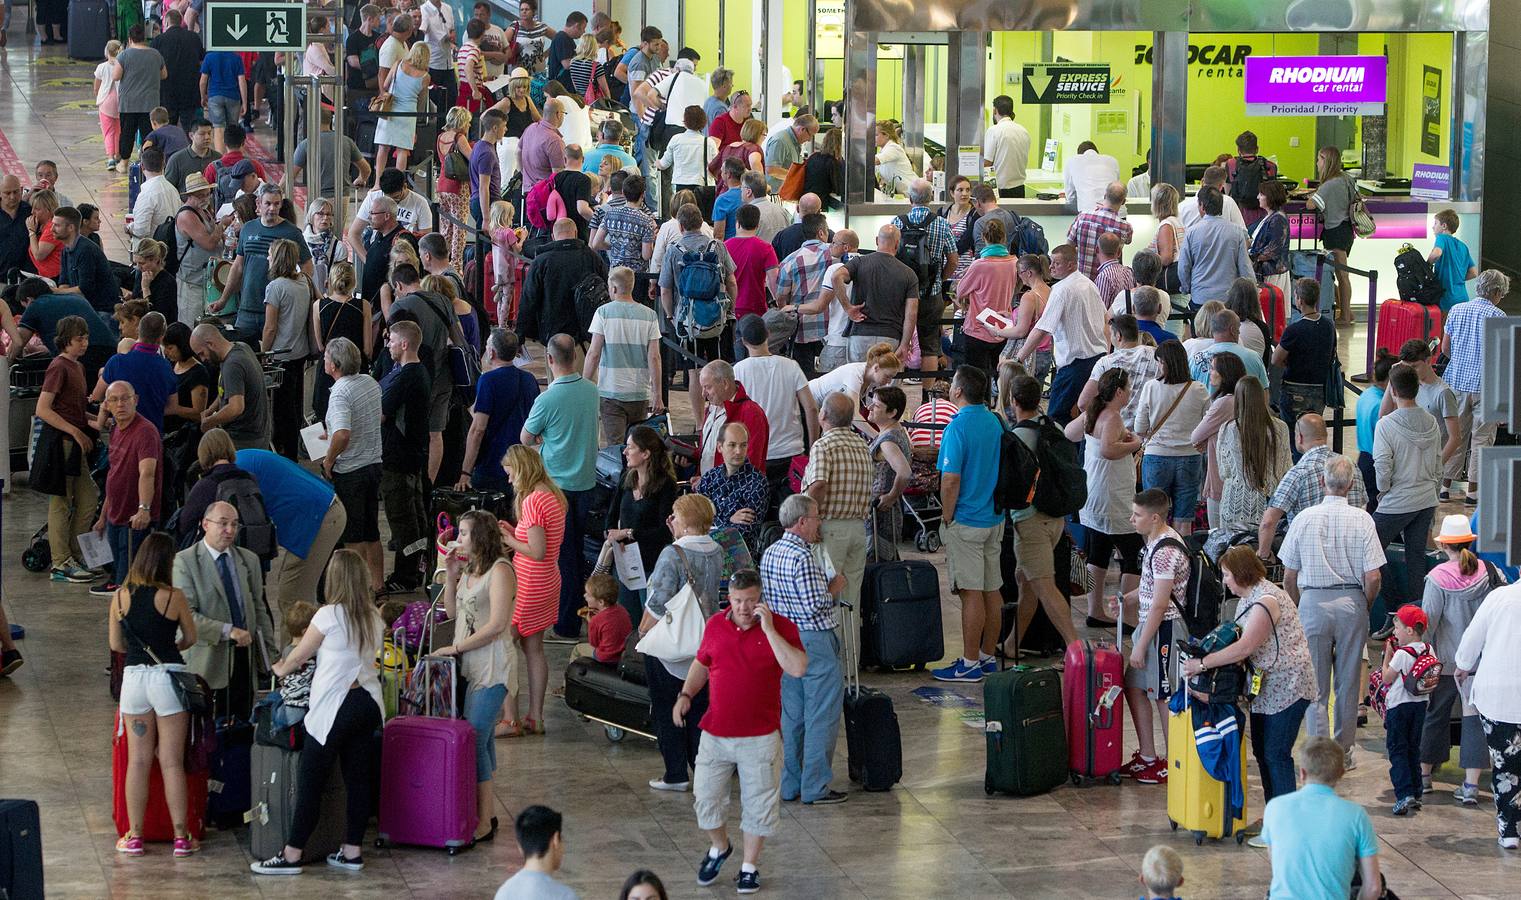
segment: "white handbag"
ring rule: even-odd
[[[665,613],[638,642],[636,649],[643,654],[663,660],[680,661],[694,658],[700,646],[705,626],[705,616],[696,587],[691,568],[681,548],[673,545],[685,571],[687,583],[667,602]]]

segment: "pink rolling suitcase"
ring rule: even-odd
[[[1443,335],[1443,314],[1440,306],[1428,306],[1421,303],[1390,299],[1381,303],[1378,310],[1377,348],[1399,354],[1402,346],[1407,340],[1416,339],[1426,343]]]
[[[478,826],[474,730],[466,720],[419,715],[395,717],[383,726],[380,800],[377,845],[392,843],[446,848],[451,856],[473,845],[474,832]],[[428,656],[421,659],[413,677],[430,678],[439,673],[454,685],[454,658]]]

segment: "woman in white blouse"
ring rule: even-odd
[[[876,175],[882,190],[890,195],[904,193],[911,182],[919,177],[901,143],[901,129],[889,119],[876,122],[875,139],[878,150],[876,156]]]
[[[671,183],[675,190],[693,190],[713,183],[707,167],[709,161],[717,157],[719,150],[719,139],[704,134],[709,120],[700,106],[693,105],[686,108],[683,113],[683,124],[686,130],[670,138],[664,153],[654,165],[661,170],[671,169]]]
[[[1200,485],[1204,475],[1204,456],[1193,443],[1192,433],[1199,425],[1210,401],[1204,387],[1192,379],[1186,352],[1178,341],[1164,341],[1155,349],[1159,375],[1144,384],[1134,414],[1134,431],[1145,439],[1141,476],[1144,489],[1158,488],[1166,492],[1172,502],[1171,526],[1183,536],[1191,534]]]
[[[269,859],[251,864],[253,873],[268,875],[300,874],[304,846],[315,829],[326,781],[336,761],[341,768],[346,789],[346,832],[343,845],[327,859],[328,865],[356,872],[363,868],[361,846],[372,806],[371,789],[379,761],[374,752],[373,736],[382,723],[382,701],[376,661],[384,624],[374,604],[368,566],[355,550],[336,550],[326,572],[326,604],[319,609],[297,646],[271,668],[277,678],[297,671],[315,655],[317,663],[310,690],[310,707],[303,721],[307,737],[301,756],[295,812],[283,850]]]
[[[1469,681],[1469,700],[1478,711],[1491,758],[1493,795],[1496,807],[1500,847],[1512,851],[1521,846],[1518,824],[1521,820],[1521,670],[1515,662],[1521,655],[1521,585],[1509,585],[1492,591],[1479,608],[1465,632],[1456,654],[1456,677],[1460,686]]]

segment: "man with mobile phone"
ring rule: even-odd
[[[774,833],[780,820],[780,788],[777,762],[781,752],[781,681],[783,674],[802,679],[809,664],[796,624],[772,612],[761,599],[761,578],[752,568],[735,572],[730,581],[729,608],[709,618],[700,647],[672,711],[673,722],[683,726],[694,696],[710,683],[708,710],[700,722],[702,732],[693,781],[694,802],[699,827],[707,833],[712,845],[700,862],[697,883],[703,887],[713,883],[733,849],[724,820],[732,776],[738,771],[741,787],[741,827],[744,832],[744,852],[737,890],[740,894],[756,893],[760,887],[757,863],[766,837]]]

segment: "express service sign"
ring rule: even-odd
[[[1247,114],[1259,116],[1299,116],[1378,115],[1384,112],[1387,87],[1387,59],[1382,56],[1332,56],[1286,57],[1250,56],[1246,57],[1245,100]]]
[[[1106,104],[1110,102],[1111,69],[1108,64],[1059,63],[1045,64],[1023,65],[1022,90],[1022,102],[1026,104],[1048,105],[1061,104]]]

